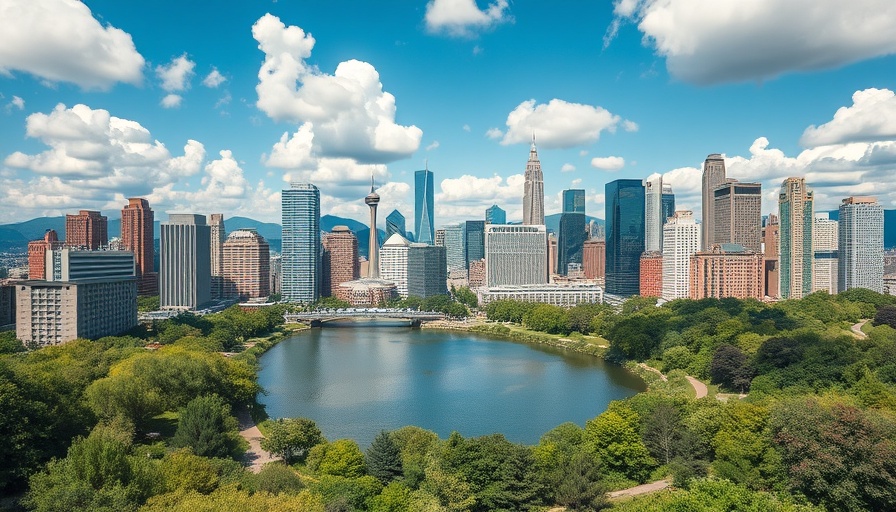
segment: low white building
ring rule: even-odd
[[[480,305],[484,305],[497,300],[509,299],[527,302],[533,302],[549,304],[564,307],[569,307],[585,303],[591,304],[604,302],[604,291],[602,287],[591,284],[571,284],[567,285],[547,284],[539,284],[537,285],[522,285],[514,286],[482,287],[477,289],[477,294]]]

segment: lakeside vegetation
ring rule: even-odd
[[[653,299],[635,297],[618,310],[595,304],[568,309],[498,300],[484,308],[491,323],[470,330],[530,341],[564,339],[600,348],[608,360],[644,362],[665,372],[668,380],[652,379],[648,391],[612,404],[583,427],[568,422],[544,434],[536,446],[517,445],[498,434],[467,439],[455,433],[446,439],[414,426],[380,434],[365,451],[352,440],[327,440],[311,419],[268,420],[259,426],[267,435],[263,447],[285,459],[252,474],[239,462],[246,443],[237,434],[234,412],[255,403],[257,354],[282,334],[282,306],[247,313],[237,308],[204,317],[184,315],[132,333],[25,352],[4,332],[0,339],[0,424],[7,435],[0,449],[0,484],[5,494],[22,496],[22,506],[36,510],[177,510],[442,511],[544,510],[557,505],[573,510],[807,510],[883,510],[896,508],[896,298],[856,289],[833,296],[820,293],[798,300],[769,304],[731,299],[669,302],[657,308]],[[604,492],[669,477],[675,488],[623,501],[609,502]],[[685,375],[695,376],[734,394],[724,402],[712,396],[694,401]],[[860,319],[874,319],[863,326],[864,339],[850,330]],[[226,357],[260,340],[256,348]],[[150,342],[161,344],[155,351],[144,347]]]

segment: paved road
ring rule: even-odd
[[[244,461],[253,473],[258,473],[264,464],[278,459],[273,456],[268,452],[261,449],[260,442],[264,437],[252,419],[247,409],[241,409],[238,414],[238,418],[240,434],[249,444],[250,446],[245,455]]]
[[[631,497],[646,494],[664,489],[670,486],[670,482],[667,480],[661,480],[629,488],[608,493],[608,497],[611,499],[616,499],[624,497]]]
[[[689,376],[686,377],[694,389],[696,394],[695,398],[699,399],[707,396],[708,392],[707,386],[696,378]]]
[[[867,338],[867,336],[861,329],[870,319],[864,319],[855,324],[850,327],[852,331],[858,338],[863,339]]]

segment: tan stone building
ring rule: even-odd
[[[66,215],[65,247],[83,248],[90,250],[96,250],[108,244],[108,220],[106,216],[102,216],[99,211],[82,210],[76,215]]]
[[[267,241],[253,229],[241,229],[232,232],[223,244],[222,251],[222,272],[224,292],[224,297],[238,297],[242,300],[254,298],[266,297],[270,295],[270,250]]]
[[[324,249],[323,270],[324,270],[322,295],[326,296],[335,295],[337,288],[343,283],[360,279],[360,267],[358,255],[358,240],[352,231],[346,226],[339,226],[333,228],[332,232],[323,235],[322,244]]]
[[[760,301],[763,297],[763,255],[747,250],[742,246],[734,244],[716,244],[708,251],[700,251],[691,257],[690,274],[690,298],[696,300],[706,298],[724,298],[729,297],[742,299],[754,298]]]
[[[606,245],[605,240],[599,239],[591,239],[584,242],[583,255],[583,270],[586,279],[603,279],[605,276],[605,257]]]
[[[47,230],[43,239],[29,242],[28,247],[28,278],[34,280],[41,280],[46,278],[46,252],[61,248],[63,244],[59,240],[55,230]]]

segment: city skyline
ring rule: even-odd
[[[867,10],[832,3],[813,7],[823,15],[804,19],[797,0],[791,10],[763,0],[748,14],[729,2],[716,2],[689,17],[685,2],[620,2],[580,6],[575,14],[553,5],[512,5],[506,2],[392,2],[341,9],[313,3],[239,4],[198,17],[186,16],[197,5],[164,1],[140,6],[99,0],[30,2],[11,0],[0,24],[7,36],[0,44],[0,224],[85,209],[117,212],[127,197],[146,197],[160,215],[181,211],[216,211],[268,221],[279,218],[280,192],[289,181],[311,181],[322,189],[321,212],[364,221],[367,209],[346,199],[360,195],[372,170],[376,176],[385,209],[413,210],[413,172],[428,162],[435,175],[435,227],[475,218],[494,203],[508,210],[508,221],[521,221],[525,148],[536,133],[545,177],[545,213],[559,213],[562,189],[583,188],[590,212],[604,211],[603,186],[614,179],[645,179],[657,172],[675,189],[679,209],[692,209],[699,220],[700,162],[709,153],[725,154],[728,171],[743,181],[763,183],[763,214],[775,211],[776,190],[787,176],[804,176],[816,192],[817,210],[835,210],[844,196],[876,194],[885,210],[896,207],[896,191],[885,179],[896,158],[896,97],[892,92],[896,37],[887,31],[843,30],[825,20],[849,19],[853,26],[866,26],[871,18],[896,20],[896,6],[867,0]],[[518,67],[524,64],[538,69],[536,80],[519,80]],[[84,48],[65,44],[67,33],[83,34]],[[661,27],[652,21],[665,14],[672,22]],[[370,18],[386,20],[371,29]],[[765,42],[759,53],[751,42]]]

